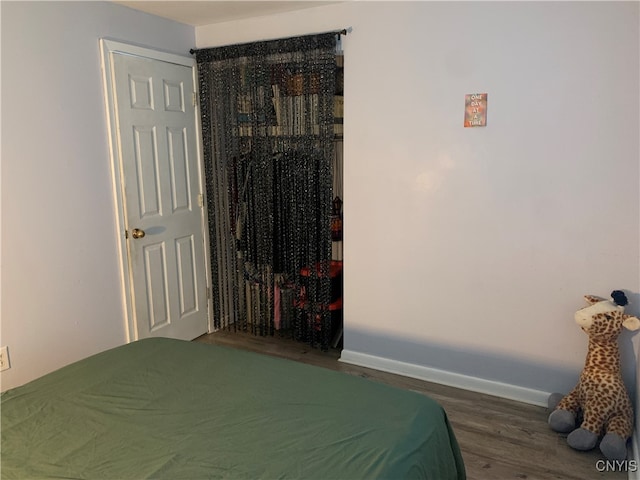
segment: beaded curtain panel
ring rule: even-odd
[[[331,320],[328,308],[331,298],[329,271],[332,251],[331,228],[335,152],[334,115],[336,83],[336,53],[337,31],[323,34],[197,50],[205,171],[212,265],[215,326],[221,329],[251,332],[258,335],[272,335],[277,331],[289,333],[297,339],[328,349]]]

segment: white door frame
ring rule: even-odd
[[[114,92],[115,88],[115,81],[111,55],[117,53],[136,56],[186,66],[192,68],[194,89],[196,96],[195,118],[197,142],[198,175],[203,197],[203,205],[201,210],[204,239],[205,267],[207,294],[208,332],[213,332],[213,301],[211,293],[211,267],[206,190],[204,182],[204,163],[202,151],[202,139],[199,109],[198,80],[195,59],[103,38],[99,40],[102,60],[101,64],[103,75],[112,176],[112,184],[116,207],[117,239],[125,317],[127,342],[137,340],[133,303],[130,266],[126,235],[127,230],[123,184],[124,184],[121,149],[119,142]]]

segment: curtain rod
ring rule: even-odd
[[[333,33],[339,36],[338,37],[342,36],[340,35],[347,35],[348,33],[348,29],[342,29],[342,30],[326,32],[324,33]],[[193,49],[193,48],[188,51],[192,55],[199,51],[201,49]],[[206,47],[205,49],[212,48],[210,47]],[[277,40],[282,40],[280,39],[274,39]],[[322,35],[320,34],[315,34],[318,35]]]

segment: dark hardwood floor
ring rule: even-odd
[[[557,480],[628,479],[628,473],[620,471],[599,472],[596,465],[602,465],[605,458],[597,449],[589,452],[578,452],[570,448],[562,436],[550,430],[547,424],[548,412],[543,408],[482,394],[467,391],[339,362],[340,352],[334,349],[324,352],[288,338],[258,336],[221,331],[200,337],[194,341],[205,343],[224,345],[285,358],[335,370],[425,394],[438,401],[445,409],[452,425],[462,452],[469,480],[500,480],[504,479]]]

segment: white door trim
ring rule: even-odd
[[[129,257],[125,234],[127,226],[125,212],[121,150],[119,143],[116,112],[114,99],[115,81],[111,55],[115,53],[130,55],[186,66],[192,68],[193,74],[193,86],[198,98],[198,79],[195,59],[103,38],[99,40],[101,53],[101,65],[103,74],[105,107],[107,115],[107,123],[111,164],[113,193],[115,199],[117,240],[121,277],[122,292],[124,305],[125,327],[128,343],[138,339],[134,320],[132,292]],[[205,267],[207,287],[207,293],[211,288],[211,268],[206,190],[204,183],[204,163],[202,151],[202,141],[200,117],[198,107],[198,101],[196,100],[195,118],[196,123],[198,172],[199,180],[203,197],[202,220],[205,248]],[[208,331],[213,332],[213,314],[212,295],[208,294],[207,304],[208,318]]]

